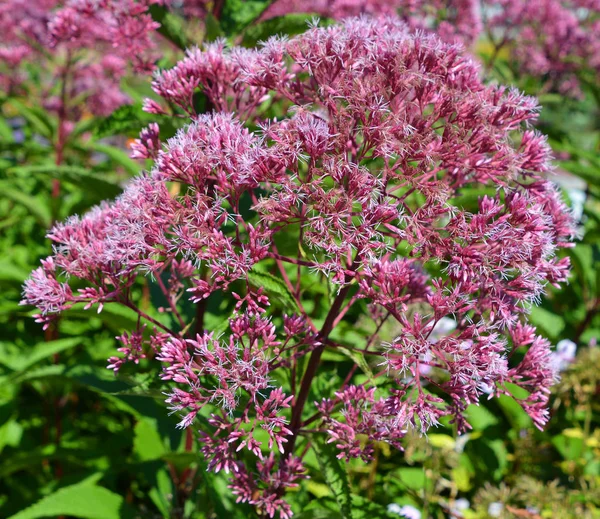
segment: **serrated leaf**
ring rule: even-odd
[[[312,446],[315,451],[321,471],[326,483],[331,490],[339,507],[339,511],[344,519],[355,519],[352,510],[352,501],[351,490],[348,479],[347,473],[342,463],[336,456],[336,452],[330,445],[320,441],[314,441]]]
[[[289,289],[282,280],[268,273],[251,270],[248,274],[248,279],[250,283],[258,288],[264,288],[266,295],[269,296],[275,295],[279,300],[287,309],[296,313],[300,312],[299,308],[292,294]]]
[[[365,358],[365,355],[361,352],[353,350],[348,349],[344,347],[340,347],[335,349],[348,357],[355,362],[365,375],[368,377],[369,381],[374,382],[374,375]]]
[[[10,519],[30,519],[66,515],[87,519],[118,519],[132,516],[122,497],[102,487],[84,483],[63,488],[48,496],[22,511],[10,517]]]
[[[108,116],[99,121],[94,128],[94,137],[101,138],[121,134],[128,134],[131,132],[139,132],[146,124],[140,117],[141,107],[133,105],[124,105],[117,109]]]

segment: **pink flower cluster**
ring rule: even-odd
[[[65,99],[78,99],[84,101],[87,109],[95,115],[105,116],[129,100],[120,88],[120,82],[131,66],[136,73],[147,73],[154,68],[157,23],[152,20],[147,8],[154,0],[69,0],[65,2],[54,0],[7,0],[0,5],[0,29],[4,37],[0,48],[0,86],[7,92],[19,92],[22,85],[27,79],[26,65],[31,62],[41,64],[45,73],[42,96],[48,109],[62,113],[69,120],[77,120],[81,115],[81,105],[66,107]],[[64,91],[59,90],[64,81]]]
[[[580,94],[578,74],[586,70],[592,70],[597,78],[600,73],[600,3],[596,0],[398,0],[391,1],[371,0],[366,1],[348,0],[315,0],[311,2],[292,0],[277,0],[266,11],[262,18],[280,16],[290,13],[313,13],[317,15],[338,19],[363,13],[375,16],[397,15],[411,26],[413,30],[435,31],[444,41],[461,43],[470,48],[484,36],[494,45],[492,62],[502,49],[508,51],[517,70],[521,73],[543,79],[549,88],[557,87],[562,94],[576,95]]]
[[[546,423],[548,391],[555,377],[549,344],[526,323],[528,308],[540,298],[547,283],[558,285],[566,280],[570,263],[556,254],[575,235],[574,222],[554,187],[544,177],[550,166],[546,139],[527,127],[538,115],[536,101],[513,90],[481,84],[478,66],[455,47],[432,35],[415,34],[396,19],[371,20],[359,17],[325,29],[316,27],[291,40],[272,38],[258,49],[227,48],[222,42],[193,50],[174,68],[157,74],[153,88],[167,102],[147,101],[147,111],[189,118],[189,124],[162,144],[158,125],[151,125],[134,145],[134,156],[155,159],[153,171],[134,180],[118,200],[56,226],[49,234],[55,251],[25,284],[24,303],[39,306],[38,320],[47,324],[72,305],[122,304],[134,310],[155,331],[131,330],[122,337],[124,360],[138,361],[145,353],[163,363],[163,379],[173,386],[167,403],[182,416],[181,427],[202,422],[201,448],[212,470],[230,472],[237,500],[254,504],[266,516],[292,516],[283,494],[307,475],[300,458],[323,435],[338,448],[340,457],[369,459],[375,440],[399,447],[408,428],[426,431],[448,416],[462,432],[469,428],[464,411],[482,396],[506,394],[508,382],[524,387],[528,395],[521,403],[539,427]],[[166,320],[145,312],[135,303],[134,282],[141,274],[151,277],[164,294]],[[317,391],[319,377],[336,380],[336,368],[321,358],[325,350],[350,352],[357,362],[337,389],[322,394]],[[202,317],[206,300],[219,294],[230,301],[228,326],[206,330]],[[332,333],[358,311],[364,321],[350,344]],[[307,309],[317,285],[330,284],[332,296],[321,313]],[[196,114],[194,100],[201,91],[215,112]],[[194,323],[186,319],[181,306],[187,299],[199,306]],[[451,317],[456,327],[441,337],[433,329]],[[284,293],[296,309],[286,316],[279,301]],[[79,278],[79,291],[70,288],[68,278]],[[110,366],[117,370],[123,361],[113,357]],[[468,194],[485,192],[476,201]]]
[[[281,16],[291,13],[310,13],[339,20],[351,16],[366,14],[374,16],[397,16],[411,26],[413,30],[435,30],[441,38],[450,42],[460,42],[470,45],[479,37],[483,29],[479,1],[480,0],[314,0],[309,2],[297,0],[275,0],[263,14],[263,19]]]
[[[543,78],[552,86],[556,86],[562,93],[578,95],[579,90],[578,72],[588,69],[595,73],[595,78],[600,77],[600,3],[596,0],[534,0],[525,2],[517,0],[493,0],[487,7],[488,19],[485,23],[490,38],[495,44],[498,50],[505,45],[509,46],[513,58],[522,72]]]

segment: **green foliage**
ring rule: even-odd
[[[133,516],[132,512],[126,506],[122,497],[101,487],[87,483],[83,483],[60,489],[20,512],[10,517],[10,519],[33,519],[63,515],[67,515],[87,519],[122,519]]]
[[[313,447],[317,456],[321,472],[337,503],[342,519],[354,519],[351,491],[346,470],[339,459],[336,456],[336,452],[329,444],[314,442]]]

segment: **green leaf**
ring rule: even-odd
[[[290,14],[285,16],[275,17],[249,27],[244,33],[243,40],[243,46],[252,47],[256,46],[258,42],[265,41],[270,37],[274,35],[285,35],[290,36],[299,34],[305,32],[310,22],[315,16],[311,14]]]
[[[24,269],[5,259],[0,259],[0,281],[6,281],[15,282],[21,284],[29,275],[31,273]]]
[[[354,361],[367,377],[371,383],[374,381],[374,375],[365,358],[365,355],[361,352],[355,350],[351,350],[344,347],[340,347],[336,349],[336,350],[342,353]]]
[[[481,405],[472,404],[468,406],[466,413],[468,423],[472,426],[474,431],[481,431],[490,426],[496,425],[499,421],[499,419],[485,407]]]
[[[156,5],[151,5],[149,11],[154,21],[161,23],[158,32],[181,49],[184,50],[190,46],[190,42],[185,34],[184,27],[184,20],[179,16],[167,10],[164,6]]]
[[[43,227],[49,227],[52,221],[51,211],[47,205],[37,197],[12,188],[10,183],[6,182],[0,182],[0,189],[3,196],[11,201],[24,207],[34,216]]]
[[[532,307],[530,315],[530,319],[531,323],[541,330],[552,339],[558,338],[565,326],[565,322],[562,317],[541,307]]]
[[[330,510],[324,509],[315,508],[315,509],[304,511],[298,515],[293,515],[297,519],[341,519],[342,517],[338,512]]]
[[[17,472],[27,470],[34,472],[39,471],[39,467],[47,460],[59,459],[74,465],[79,466],[83,464],[83,460],[81,456],[81,450],[69,449],[57,449],[55,444],[48,445],[28,450],[20,450],[9,457],[4,455],[0,467],[0,478],[5,478]]]
[[[120,304],[109,304],[105,305],[102,311],[98,314],[93,310],[83,310],[83,304],[77,304],[66,313],[67,318],[75,317],[88,320],[91,314],[100,319],[107,327],[116,332],[121,333],[126,330],[136,329],[138,321],[138,314],[133,310]]]
[[[580,437],[571,434],[567,434],[563,433],[563,434],[556,436],[552,439],[552,443],[564,459],[571,461],[579,459],[582,454],[584,446],[584,439],[582,434]],[[570,431],[568,430],[564,432]]]
[[[63,166],[48,165],[46,166],[21,166],[10,169],[10,172],[22,174],[44,175],[48,175],[74,185],[80,188],[87,193],[92,193],[96,199],[102,200],[108,198],[114,198],[121,193],[122,189],[119,185],[108,181],[94,174],[83,168],[72,166]]]
[[[221,22],[221,26],[226,35],[230,36],[238,34],[246,27],[259,18],[264,11],[270,4],[272,0],[226,0],[220,18]]]
[[[134,444],[133,453],[139,461],[148,461],[158,459],[167,451],[158,432],[152,421],[145,419],[141,419],[136,425],[134,429]]]
[[[224,36],[224,34],[222,30],[219,22],[212,13],[208,12],[205,17],[205,36],[204,38],[206,42],[211,42],[216,40]]]
[[[84,483],[63,488],[48,496],[22,511],[10,517],[10,519],[32,519],[67,515],[87,519],[118,519],[126,517],[132,517],[133,514],[129,511],[122,497],[102,487]]]
[[[514,398],[506,395],[502,395],[496,400],[502,409],[506,417],[513,427],[518,430],[529,428],[532,424],[532,420],[526,412]]]
[[[171,478],[166,470],[164,468],[157,471],[155,477],[156,479],[155,484],[148,494],[150,498],[153,502],[164,518],[168,519],[173,515],[171,511],[171,504],[166,496],[173,495],[173,484]]]
[[[258,288],[263,288],[268,296],[275,295],[278,300],[289,310],[298,314],[300,311],[295,299],[286,284],[280,279],[268,273],[251,270],[248,274],[248,279],[250,283]]]
[[[9,102],[18,113],[25,118],[34,129],[36,131],[41,135],[51,140],[55,132],[56,124],[48,115],[44,110],[38,107],[29,107],[27,106],[19,100],[15,99],[10,99]]]
[[[129,157],[128,153],[121,149],[113,146],[97,143],[93,143],[90,147],[95,151],[102,153],[108,156],[111,160],[120,165],[131,175],[137,175],[140,171],[141,168],[139,164]]]
[[[327,444],[321,441],[314,441],[312,446],[315,451],[322,474],[327,484],[331,490],[339,507],[341,515],[345,519],[354,519],[352,511],[352,502],[351,491],[346,471],[342,463],[336,456],[336,452]]]
[[[0,118],[0,141],[7,142],[14,142],[13,132],[12,129],[5,119]]]
[[[20,443],[23,432],[23,427],[15,420],[10,420],[3,424],[0,428],[0,454],[6,445],[12,447],[17,447]]]
[[[398,518],[397,514],[392,515],[388,513],[385,507],[364,497],[356,495],[352,495],[352,510],[355,519],[390,519],[394,517]]]
[[[398,478],[401,482],[407,489],[414,490],[420,490],[424,489],[428,481],[425,472],[424,468],[410,467],[404,467],[395,472]]]
[[[140,118],[141,107],[133,105],[124,105],[117,109],[108,116],[98,122],[94,129],[94,137],[100,138],[122,134],[129,134],[133,132],[138,133],[147,123]]]
[[[49,357],[72,348],[81,344],[84,340],[80,337],[65,338],[47,342],[43,342],[38,344],[26,352],[22,352],[16,359],[2,359],[8,366],[15,371],[23,371],[43,360]]]

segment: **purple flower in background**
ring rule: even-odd
[[[570,364],[574,361],[577,351],[577,344],[569,339],[563,339],[557,343],[556,349],[552,354],[552,360],[557,371],[561,372],[568,368]]]

